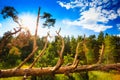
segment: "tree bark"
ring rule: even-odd
[[[59,68],[59,69],[54,72],[54,74],[63,74],[68,71],[71,73],[75,72],[88,71],[98,71],[98,70],[102,71],[106,71],[115,70],[120,71],[120,63],[115,63],[117,64],[103,64],[105,65],[101,64],[97,64],[89,65],[85,65],[77,66],[73,71],[73,66],[63,66]],[[26,74],[28,76],[34,76],[47,75],[51,75],[52,74],[52,70],[50,70],[54,67],[47,67],[45,68],[41,68],[43,69],[39,68],[28,69],[30,68],[26,69],[16,69],[18,70],[14,69],[0,70],[0,78],[3,77],[11,77],[15,76],[13,77],[18,76],[24,76]]]

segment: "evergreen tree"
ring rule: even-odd
[[[75,55],[76,51],[77,42],[75,38],[73,36],[71,37],[70,46],[71,54],[74,55]]]
[[[106,36],[104,41],[105,45],[104,56],[104,63],[108,63],[106,64],[110,63],[114,63],[114,59],[115,51],[115,46],[114,37],[109,35],[107,36]]]
[[[99,45],[103,45],[102,44],[104,41],[104,33],[101,31],[98,36],[97,42],[98,40]]]

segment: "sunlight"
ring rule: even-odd
[[[36,16],[32,14],[28,13],[23,13],[25,14],[21,14],[20,16],[22,23],[24,29],[28,29],[29,30],[33,33],[36,25]]]
[[[24,13],[20,15],[21,21],[23,26],[22,27],[26,30],[30,30],[30,33],[34,35],[36,26],[36,23],[37,15],[29,13]],[[47,31],[48,32],[52,29],[45,28],[44,29],[42,24],[44,20],[41,20],[40,18],[38,30],[38,35],[42,37],[42,36],[46,36],[47,35]],[[52,30],[51,32],[53,33],[55,31]]]

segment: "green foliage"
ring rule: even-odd
[[[15,48],[14,46],[10,49],[9,54],[17,55],[20,55],[21,54],[20,50],[16,47]]]
[[[5,57],[1,58],[5,60],[2,60],[0,64],[0,68],[6,69],[15,67],[16,66],[21,62],[20,57],[19,55],[9,54],[4,58]]]
[[[59,74],[58,76],[57,74],[55,79],[58,80],[69,80],[69,78],[63,74]]]
[[[120,75],[118,74],[109,73],[105,72],[97,71],[90,71],[89,74],[90,78],[89,76],[89,80],[119,80],[120,79]]]
[[[114,38],[113,37],[108,35],[108,36],[105,37],[105,43],[104,41],[105,45],[104,58],[104,63],[108,63],[106,64],[110,63],[114,63],[114,60],[115,48]]]
[[[97,62],[98,60],[99,54],[99,46],[95,37],[95,35],[90,35],[92,36],[89,36],[86,40],[85,44],[86,48],[85,54],[87,61],[88,64],[92,64]],[[96,50],[97,48],[98,50]]]
[[[6,6],[2,9],[1,14],[2,14],[4,19],[10,17],[12,17],[13,20],[20,25],[20,22],[18,21],[19,17],[17,15],[18,13],[14,7],[8,6]]]
[[[99,53],[101,49],[101,44],[104,44],[105,46],[103,58],[104,65],[105,64],[119,62],[120,62],[120,37],[117,36],[107,35],[104,37],[104,35],[102,31],[98,36],[98,38],[97,39],[95,35],[90,35],[90,36],[85,38],[85,41],[82,40],[84,40],[82,36],[78,36],[78,38],[72,37],[66,36],[68,37],[64,37],[65,43],[65,47],[63,55],[64,59],[64,63],[63,64],[64,66],[69,65],[70,65],[73,63],[74,57],[76,53],[76,47],[78,42],[80,42],[80,46],[78,49],[78,58],[80,62],[79,66],[80,65],[89,64],[93,64],[97,62],[99,57]],[[4,41],[4,45],[1,49],[0,58],[0,68],[12,68],[16,66],[17,65],[29,55],[32,51],[33,47],[32,37],[28,35],[29,37],[25,36],[21,36],[19,39],[24,39],[19,41],[19,46],[17,42],[16,44],[15,42],[18,37],[19,36],[15,37],[9,36],[7,40]],[[59,57],[58,53],[60,52],[61,48],[61,41],[56,35],[54,40],[51,42],[49,42],[46,50],[45,53],[39,60],[35,65],[35,67],[49,67],[54,66],[57,62]],[[70,74],[70,75],[69,77],[63,74],[57,75],[55,75],[55,80],[70,80],[70,78],[71,76],[71,80],[106,80],[106,79],[110,80],[114,80],[114,78],[106,78],[107,74],[105,72],[105,74],[101,72],[89,72],[86,71],[77,73]],[[32,63],[33,59],[35,59],[38,54],[39,53],[40,53],[43,48],[45,43],[44,38],[37,37],[37,40],[38,50],[34,56],[27,62],[28,65]],[[42,80],[53,80],[53,77],[50,75],[46,75],[48,76],[32,76],[31,79]],[[12,32],[6,32],[2,38],[0,38],[0,46],[3,42],[3,39],[11,33]],[[25,40],[26,40],[28,41],[24,43]],[[28,45],[23,45],[26,43]],[[22,45],[22,47],[18,47],[21,45]],[[112,75],[110,74],[108,75],[110,76]],[[23,41],[23,43],[20,42]],[[105,79],[102,78],[104,77]],[[84,41],[84,45],[83,43]],[[105,76],[103,76],[104,74]],[[112,76],[114,76],[113,74]],[[24,38],[25,37],[27,38]]]
[[[104,33],[101,31],[98,36],[98,40],[97,40],[99,45],[103,45],[101,44],[104,43]]]
[[[44,23],[43,24],[44,27],[48,26],[46,27],[50,28],[52,26],[53,28],[56,20],[57,19],[50,18],[53,16],[49,13],[44,12],[43,16],[40,18],[45,19],[46,19]]]
[[[4,7],[4,8],[1,12],[1,14],[3,15],[3,19],[4,18],[10,17],[9,16],[13,18],[17,18],[17,11],[13,8],[15,7],[8,6]]]
[[[0,78],[0,80],[22,80],[23,77],[11,77],[9,78]]]
[[[70,48],[71,54],[75,55],[76,51],[77,42],[75,38],[72,36],[70,43]]]
[[[65,65],[73,62],[73,57],[72,56],[74,55],[70,54],[66,54],[68,55],[64,56],[64,63]]]

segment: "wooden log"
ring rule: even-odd
[[[54,74],[63,74],[68,71],[71,73],[77,72],[88,71],[99,71],[97,70],[102,71],[116,70],[120,71],[120,63],[115,63],[117,64],[103,64],[105,65],[101,64],[97,64],[89,65],[85,65],[77,66],[73,71],[73,67],[75,66],[63,66],[59,68],[59,69],[54,72]],[[12,69],[0,70],[0,78],[5,77],[10,77],[25,76],[23,75],[27,74],[27,76],[34,76],[47,75],[51,75],[53,71],[52,70],[53,67],[47,67],[45,68],[35,68],[29,69],[31,68],[25,69],[19,69],[15,70],[17,69]]]

